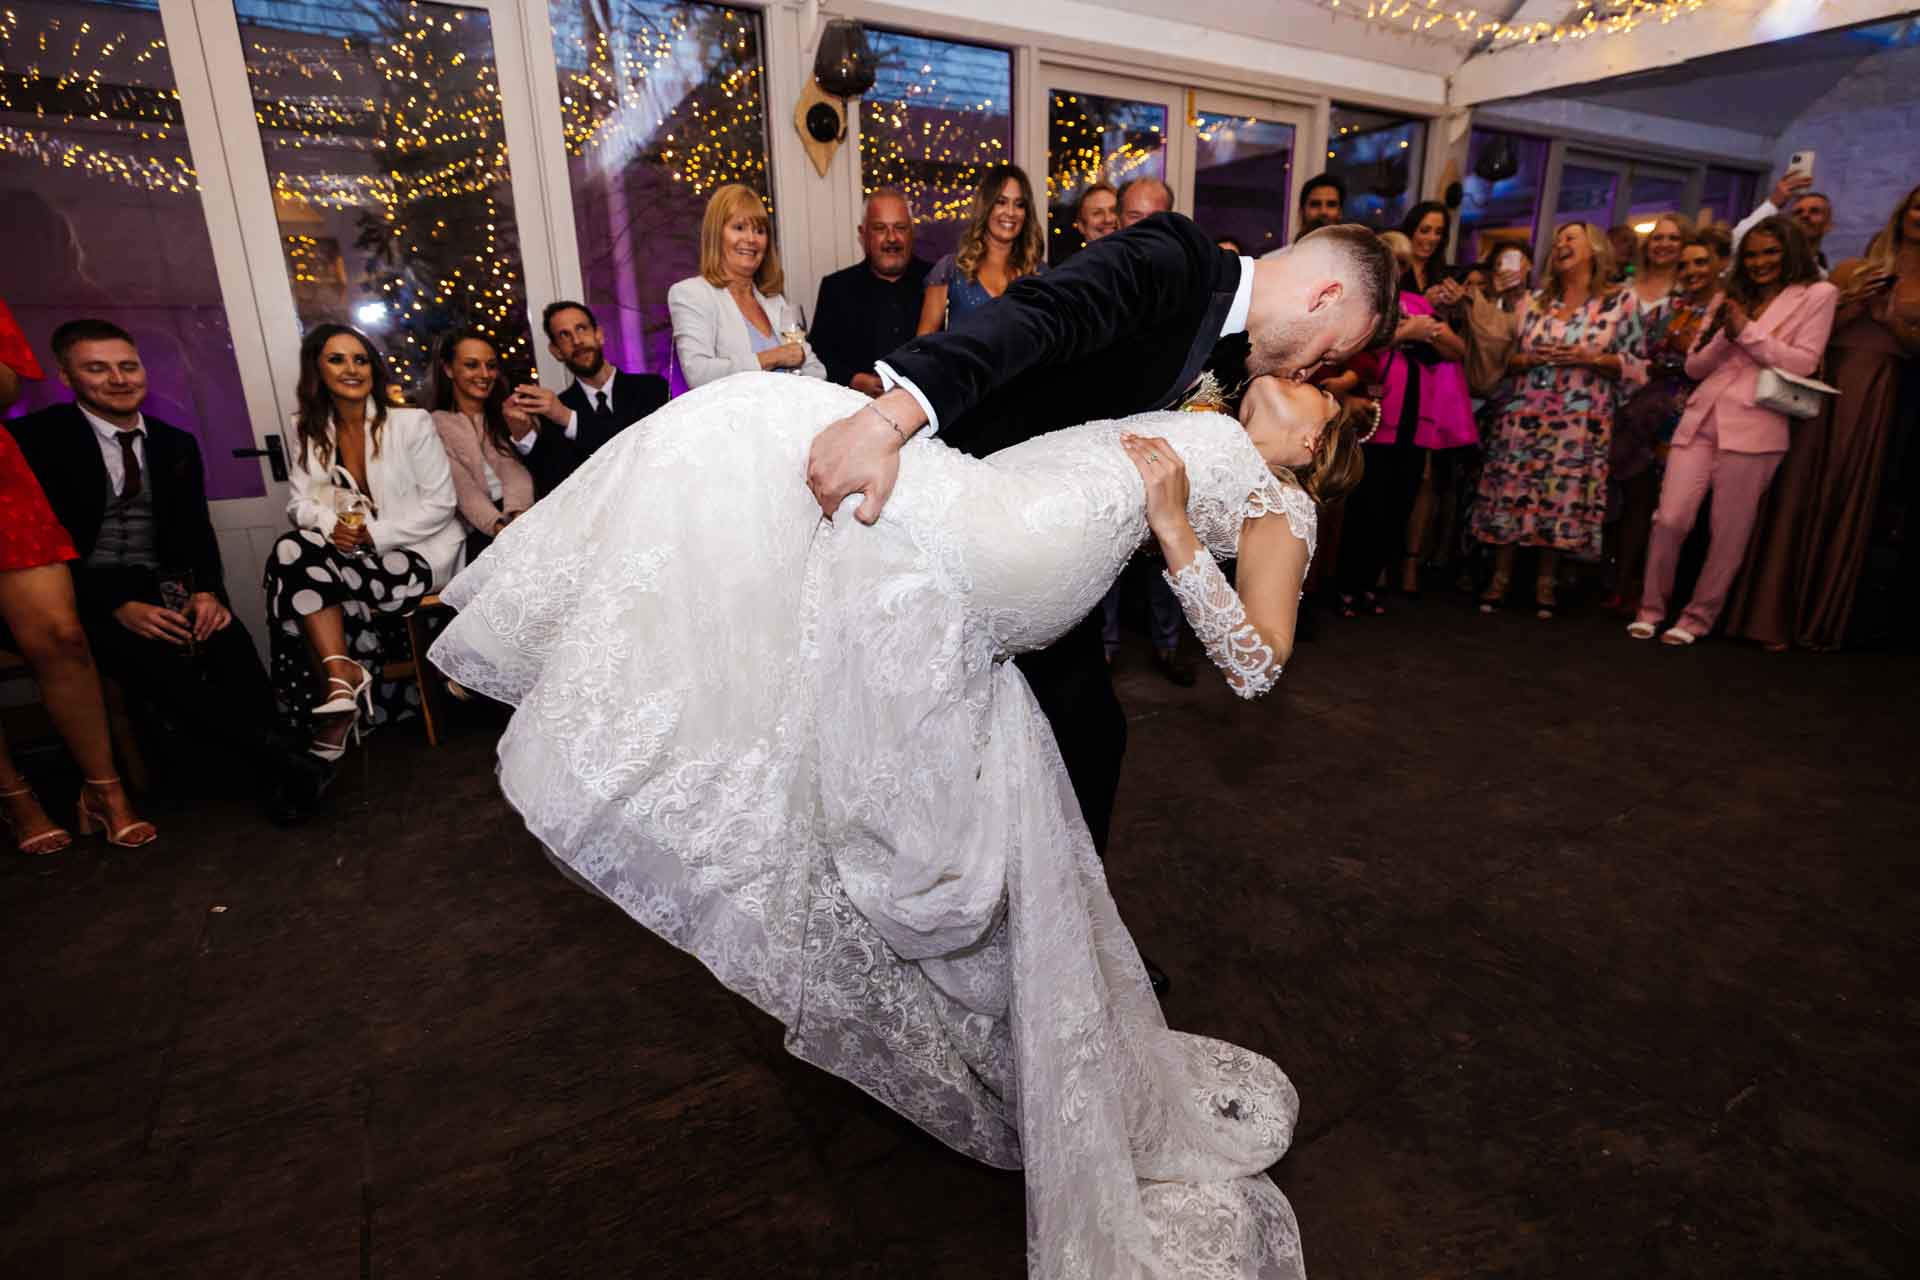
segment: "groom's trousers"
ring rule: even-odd
[[[1097,853],[1104,856],[1125,746],[1126,720],[1113,688],[1110,669],[1105,657],[1102,612],[1096,608],[1083,621],[1049,648],[1017,657],[1016,662],[1050,724]]]

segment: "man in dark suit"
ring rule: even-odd
[[[1394,258],[1376,236],[1361,226],[1331,227],[1256,261],[1221,250],[1194,223],[1178,214],[1158,213],[1096,242],[1055,270],[1016,281],[998,301],[964,317],[948,331],[920,337],[887,357],[877,369],[890,389],[853,416],[830,425],[815,439],[809,461],[809,486],[830,517],[852,493],[864,494],[856,518],[876,521],[898,475],[898,450],[923,426],[968,454],[985,455],[1058,428],[1175,405],[1207,367],[1221,341],[1246,331],[1248,373],[1306,377],[1323,364],[1391,339],[1398,313]],[[1125,739],[1125,720],[1113,691],[1096,613],[1050,649],[1021,658],[1021,667],[1054,733],[1096,847],[1104,851]]]
[[[810,341],[826,367],[828,380],[877,396],[884,390],[874,365],[885,355],[915,337],[930,263],[913,256],[914,226],[908,200],[895,188],[881,188],[868,197],[859,231],[864,261],[824,277],[820,283]]]
[[[284,824],[309,817],[331,771],[285,733],[275,718],[272,688],[248,633],[229,611],[219,550],[210,518],[200,452],[193,436],[140,412],[146,391],[146,372],[129,334],[106,321],[77,319],[56,329],[51,343],[62,380],[74,391],[74,402],[42,409],[9,425],[79,556],[72,567],[80,615],[98,663],[137,696],[153,701],[173,722],[230,751],[258,771],[268,814]],[[186,578],[186,604],[177,610],[162,603],[161,578]]]
[[[515,442],[535,480],[537,496],[544,497],[624,428],[662,407],[670,397],[668,384],[661,375],[620,371],[604,358],[604,334],[592,311],[581,303],[562,300],[546,305],[541,316],[552,354],[566,365],[574,380],[560,394],[530,382],[514,389],[513,405],[539,420],[538,430]]]

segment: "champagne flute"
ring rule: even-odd
[[[804,311],[795,305],[792,319],[781,331],[780,335],[783,342],[796,345],[803,344],[807,334]],[[798,373],[798,365],[790,369]]]

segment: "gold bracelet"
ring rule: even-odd
[[[870,409],[898,435],[902,441],[903,446],[908,442],[909,436],[894,420],[878,408],[876,403],[870,401],[866,408]]]

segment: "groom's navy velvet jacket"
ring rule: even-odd
[[[885,364],[920,390],[938,414],[940,439],[976,457],[1068,425],[1172,406],[1207,364],[1240,284],[1240,262],[1184,216],[1163,212],[1106,237],[1076,254],[1063,267],[1016,281],[996,302],[962,316],[949,331],[918,337],[886,357]]]

